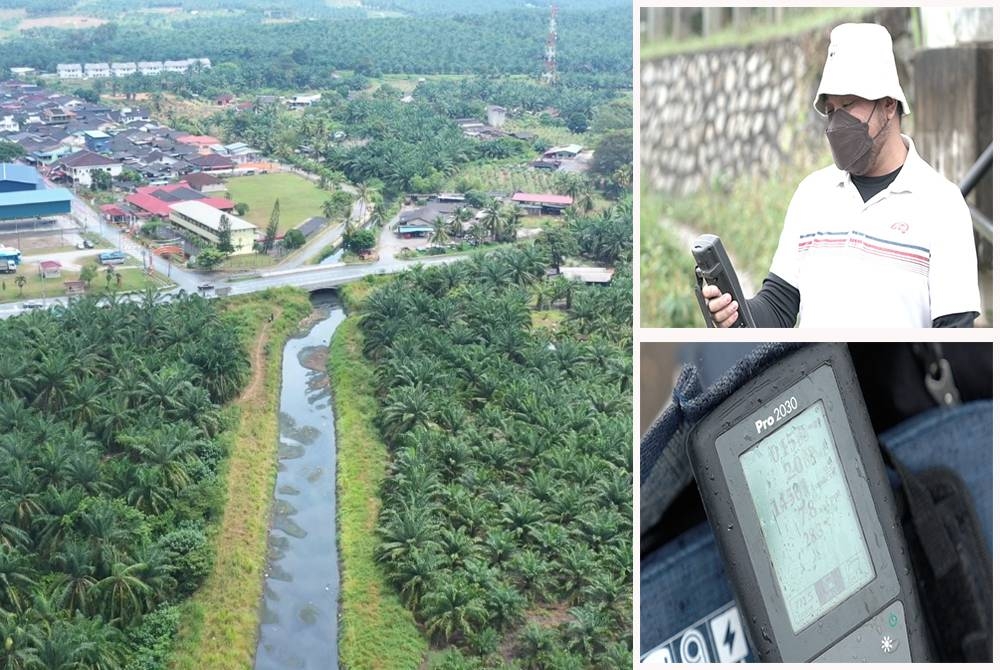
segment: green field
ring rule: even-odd
[[[593,149],[601,138],[601,134],[589,130],[582,133],[575,133],[567,128],[561,120],[553,125],[542,123],[539,118],[525,115],[518,118],[508,118],[502,129],[511,132],[525,132],[532,133],[542,140],[551,147],[572,144],[582,145],[586,149]]]
[[[537,193],[554,192],[558,181],[558,172],[537,169],[523,163],[512,163],[508,161],[496,161],[465,164],[445,182],[443,190],[463,192],[470,190],[513,192],[522,191]]]
[[[0,303],[62,296],[66,294],[64,282],[79,279],[79,272],[63,270],[59,278],[42,279],[38,274],[36,263],[26,263],[18,275],[0,275]],[[119,292],[140,291],[147,287],[163,288],[173,285],[166,277],[155,272],[152,277],[146,275],[140,268],[117,266],[110,286]],[[104,292],[109,285],[103,267],[92,281],[87,293],[92,295]],[[15,278],[21,275],[28,281],[21,291],[15,283]],[[121,276],[121,283],[116,279]]]
[[[468,78],[471,75],[425,74],[388,74],[375,79],[370,86],[366,89],[368,93],[374,93],[380,86],[385,85],[391,86],[404,94],[409,94],[413,92],[420,82],[420,78],[428,81],[441,80],[459,80]]]
[[[277,198],[280,202],[279,234],[294,228],[309,218],[315,216],[322,216],[322,207],[329,194],[302,177],[289,173],[266,174],[231,178],[226,183],[229,193],[229,198],[236,202],[246,203],[250,208],[244,218],[264,230],[267,226],[274,203]]]

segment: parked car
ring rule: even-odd
[[[25,309],[38,309],[44,306],[42,302],[37,300],[31,300],[33,301],[28,301],[23,304]]]

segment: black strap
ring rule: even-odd
[[[935,579],[940,579],[958,566],[958,555],[932,497],[927,487],[882,444],[881,449],[884,458],[899,475],[913,526],[929,564],[932,568]]]

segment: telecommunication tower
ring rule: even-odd
[[[544,83],[553,84],[557,79],[556,54],[557,26],[556,22],[558,10],[556,3],[552,3],[550,9],[549,30],[546,42],[545,53],[545,71],[543,74]]]

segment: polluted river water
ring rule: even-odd
[[[279,423],[278,469],[275,484],[255,670],[307,670],[336,668],[338,656],[339,567],[336,528],[336,443],[330,385],[326,369],[331,338],[345,315],[332,294],[318,294],[313,297],[314,314],[302,331],[287,342],[283,351]]]

